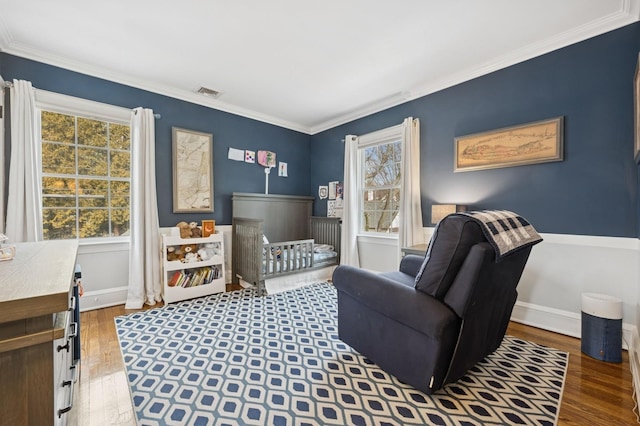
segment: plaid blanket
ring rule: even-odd
[[[494,248],[496,252],[496,261],[511,253],[520,249],[534,245],[542,241],[541,237],[529,222],[524,218],[512,212],[504,210],[487,210],[481,211],[460,212],[455,214],[468,216],[479,223],[488,241]]]

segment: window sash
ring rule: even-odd
[[[105,147],[82,143],[78,139],[78,119],[89,119],[129,128],[130,122],[131,110],[115,106],[45,91],[35,88],[36,104],[39,116],[43,111],[74,116],[74,139],[72,143],[41,140],[42,144],[56,144],[69,147],[74,153],[74,173],[66,173],[58,171],[42,172],[40,178],[43,183],[42,193],[43,199],[43,219],[57,211],[67,211],[72,214],[75,224],[65,228],[69,231],[73,226],[73,232],[69,234],[61,234],[62,238],[76,238],[84,240],[129,239],[117,235],[118,222],[114,222],[114,214],[121,215],[123,211],[130,210],[131,174],[130,170],[131,150],[111,147],[109,143]],[[105,174],[94,175],[85,173],[79,174],[79,151],[89,150],[99,156],[103,153],[105,161]],[[129,177],[114,175],[112,160],[113,155],[129,155]],[[86,218],[94,215],[99,211],[106,211],[107,215],[94,224],[96,235],[86,237],[79,236]],[[68,193],[57,193],[44,185],[45,179],[58,179],[73,182],[74,189]],[[122,184],[128,185],[128,194],[112,194],[114,184],[121,183],[119,187],[122,191]],[[87,186],[89,193],[81,195],[76,188],[84,182]],[[45,207],[45,201],[51,201],[59,199],[63,206],[53,202]],[[111,130],[107,130],[106,137],[107,142],[111,142]],[[123,195],[129,200],[127,207],[123,205]],[[123,225],[129,226],[131,221],[124,218]],[[131,147],[131,133],[129,133],[129,147]],[[69,205],[65,206],[65,198],[69,199]],[[113,128],[109,124],[108,129]]]
[[[389,236],[397,237],[397,231],[374,231],[365,229],[365,214],[369,213],[374,215],[386,212],[393,213],[394,207],[384,210],[376,208],[365,208],[365,195],[366,191],[387,191],[400,190],[401,186],[398,180],[398,184],[388,185],[373,186],[365,184],[365,150],[372,147],[400,142],[400,149],[403,150],[403,125],[397,125],[364,135],[358,137],[358,156],[357,169],[358,185],[357,189],[358,197],[359,221],[358,225],[359,233],[368,235]],[[396,217],[389,221],[389,228],[397,219],[397,212]],[[399,206],[400,200],[395,203]],[[399,173],[403,173],[402,168]]]

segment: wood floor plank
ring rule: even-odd
[[[569,352],[569,362],[558,422],[558,426],[591,425],[631,425],[638,424],[634,409],[632,379],[627,352],[623,352],[623,363],[609,363],[593,359],[581,352],[580,340],[512,322],[507,330],[507,334],[546,346]],[[76,392],[76,398],[70,424],[85,425],[95,425],[134,426],[136,423],[114,323],[114,317],[136,311],[126,311],[122,305],[81,313],[82,369]]]

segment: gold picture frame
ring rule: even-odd
[[[462,172],[552,162],[563,160],[563,139],[564,117],[560,116],[556,118],[509,127],[455,138],[454,147],[454,172]]]
[[[214,212],[214,207],[212,141],[212,134],[172,127],[172,160],[173,182],[173,213]]]
[[[634,159],[636,163],[640,162],[640,74],[640,53],[639,56],[634,76]]]
[[[215,234],[215,220],[202,220],[202,237],[208,237],[213,234]]]

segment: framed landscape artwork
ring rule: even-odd
[[[520,125],[455,138],[454,149],[454,172],[461,172],[559,161],[563,160],[563,116],[557,118]]]
[[[193,131],[172,127],[173,157],[173,213],[213,212],[213,199],[212,134]]]

